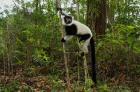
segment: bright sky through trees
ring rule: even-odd
[[[16,0],[0,0],[0,11],[2,11],[6,9],[11,10],[14,5],[14,1]],[[24,0],[26,2],[31,1],[33,0]]]
[[[6,9],[10,9],[13,5],[13,1],[11,0],[0,0],[0,4],[1,2],[0,7],[0,11],[2,11]]]

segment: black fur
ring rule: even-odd
[[[93,36],[90,40],[91,54],[92,68],[92,79],[95,84],[95,87],[97,83],[96,76],[96,64],[95,51],[95,43],[93,38]]]
[[[90,38],[92,36],[89,34],[85,34],[81,35],[77,35],[79,38],[79,42],[84,41]]]
[[[72,26],[65,26],[66,35],[76,35],[77,33],[77,28],[75,24],[70,25]]]
[[[62,37],[61,42],[65,42],[67,41],[63,38]]]
[[[72,17],[70,16],[66,16],[64,17],[64,21],[66,24],[70,24],[72,21]]]

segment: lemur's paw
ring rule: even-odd
[[[82,57],[86,54],[83,52],[80,53]]]
[[[62,37],[61,42],[65,42],[67,41],[63,38]]]

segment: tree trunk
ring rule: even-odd
[[[105,34],[106,24],[106,0],[102,0],[98,1],[94,0],[87,0],[87,24],[93,32],[94,29],[96,33],[97,38],[98,37],[101,36]]]
[[[95,27],[96,34],[97,36],[101,36],[105,34],[106,24],[106,0],[101,0],[99,4],[98,10],[99,12],[98,11],[98,16],[96,16]]]
[[[96,13],[95,9],[96,5],[94,0],[87,0],[87,19],[86,24],[87,22],[88,28],[89,26],[92,31],[95,29],[95,11]]]
[[[66,53],[65,44],[64,42],[62,45],[63,47],[63,51],[64,55],[63,58],[64,56],[64,61],[66,73],[66,77],[67,87],[66,92],[71,92],[71,89],[70,78],[68,64],[68,58]],[[56,11],[58,8],[61,8],[61,0],[56,0],[56,9],[57,7]],[[62,39],[64,36],[64,35],[63,31],[61,31],[61,33]],[[59,30],[63,30],[62,25],[60,28],[61,29]],[[59,21],[60,25],[63,23],[60,22]],[[60,15],[59,15],[60,17],[62,16]]]

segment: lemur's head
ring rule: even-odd
[[[64,20],[65,24],[71,24],[72,22],[72,16],[64,16]]]
[[[62,24],[65,25],[71,25],[73,22],[73,17],[63,12],[64,13],[61,13]]]

